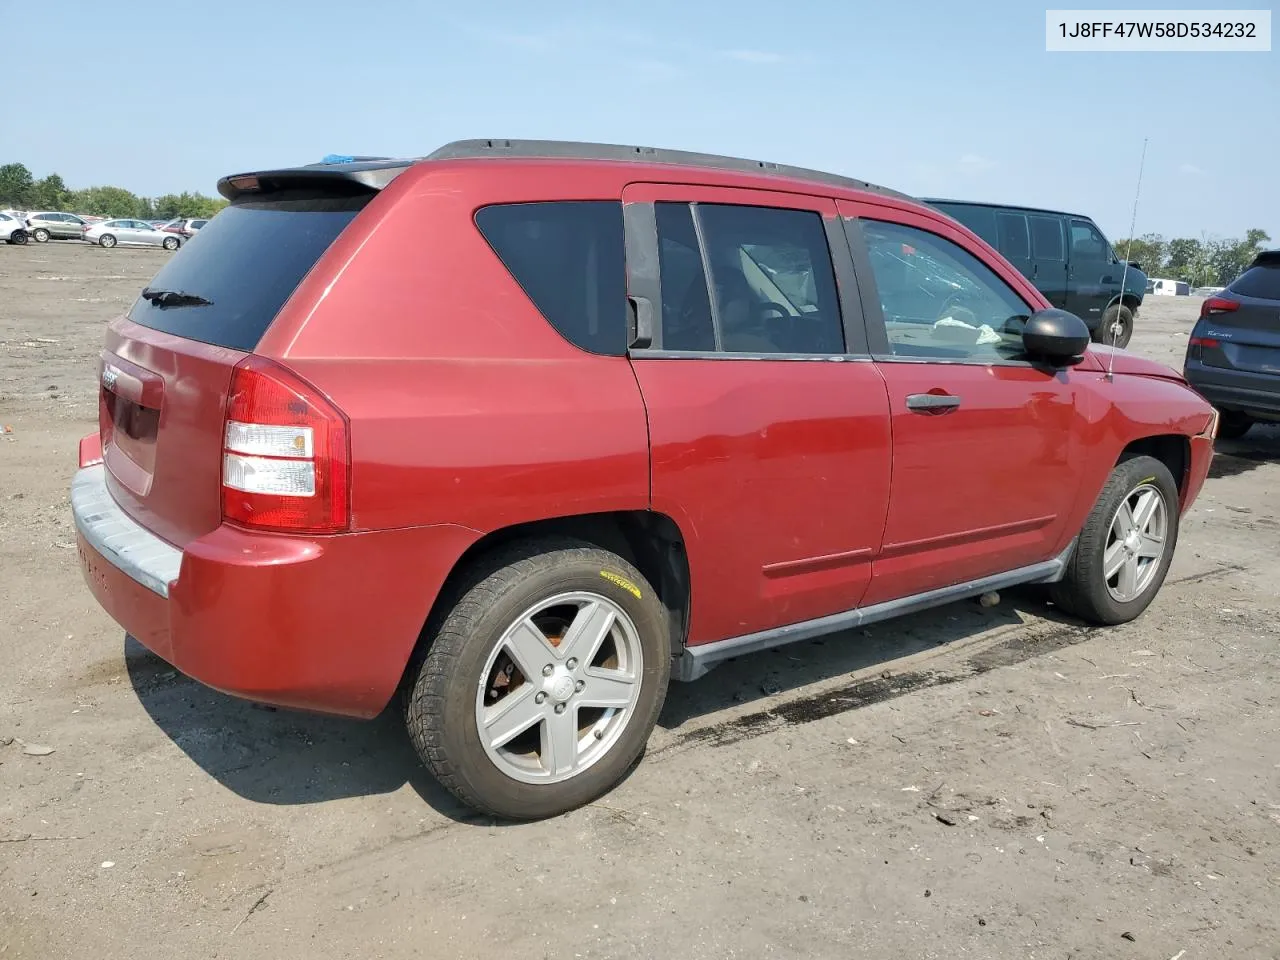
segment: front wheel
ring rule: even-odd
[[[1252,426],[1254,422],[1253,418],[1246,414],[1238,411],[1219,411],[1220,415],[1217,436],[1224,439],[1238,439],[1244,436]]]
[[[528,820],[558,815],[589,802],[613,787],[634,764],[646,744],[664,700],[670,675],[670,637],[666,610],[643,575],[621,557],[582,542],[559,540],[517,544],[474,572],[470,585],[439,620],[427,653],[416,672],[406,711],[407,726],[418,754],[440,782],[468,806],[505,819]]]
[[[50,239],[50,235],[48,230],[44,228],[36,228],[31,235],[34,240],[38,243],[47,243]]]
[[[103,234],[98,241],[99,245],[105,248],[112,248],[117,244],[117,240],[112,234]]]
[[[1132,309],[1124,304],[1112,304],[1104,313],[1096,333],[1098,340],[1104,344],[1120,348],[1126,347],[1130,341],[1133,332],[1134,316]]]
[[[168,237],[163,240],[162,245],[165,250],[172,251],[178,249],[180,242],[177,237]]]
[[[1053,586],[1050,597],[1065,611],[1097,625],[1117,625],[1138,618],[1154,598],[1164,580],[1174,552],[1178,531],[1179,515],[1178,488],[1168,468],[1160,461],[1145,455],[1122,461],[1114,468],[1084,526],[1062,580]]]

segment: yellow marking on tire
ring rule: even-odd
[[[1151,483],[1158,479],[1154,476],[1152,476],[1140,481],[1140,485],[1142,484]]]
[[[602,577],[633,594],[637,599],[641,599],[641,592],[639,588],[629,580],[617,574],[603,570],[599,572]]]

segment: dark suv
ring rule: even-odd
[[[1198,320],[1190,336],[1184,368],[1187,380],[1221,412],[1220,435],[1231,438],[1242,436],[1257,420],[1280,421],[1280,249],[1260,253],[1248,268],[1223,291],[1204,300]]]
[[[1202,489],[1218,417],[1173,369],[1091,342],[1081,319],[1052,308],[1027,280],[960,224],[896,192],[815,171],[636,147],[484,140],[452,144],[421,160],[341,163],[239,174],[219,183],[230,204],[172,258],[104,335],[98,431],[83,439],[71,496],[84,579],[99,601],[137,640],[187,674],[217,689],[266,703],[371,718],[402,688],[412,743],[442,783],[474,807],[508,817],[542,817],[585,803],[618,782],[644,749],[672,679],[693,680],[724,660],[1021,583],[1051,584],[1058,606],[1099,625],[1135,619],[1159,591],[1175,547],[1180,517]]]
[[[1024,276],[1036,286],[1054,306],[1068,310],[1084,319],[1094,340],[1124,348],[1132,336],[1134,319],[1146,291],[1147,277],[1138,264],[1120,261],[1106,237],[1091,219],[1081,215],[1041,209],[959,201],[930,199],[924,201],[964,224],[997,250]]]

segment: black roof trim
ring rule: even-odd
[[[569,141],[473,139],[450,142],[421,158],[393,159],[358,158],[353,162],[335,162],[236,174],[220,178],[217,191],[231,202],[258,194],[291,191],[335,193],[345,195],[378,192],[401,173],[418,162],[485,158],[602,160],[662,164],[777,176],[877,194],[913,202],[917,199],[900,192],[865,181],[806,168],[726,156],[639,146]],[[256,188],[247,184],[256,178]]]
[[[1280,249],[1260,251],[1249,266],[1249,268],[1260,266],[1272,267],[1276,267],[1280,266]]]
[[[769,162],[727,156],[641,146],[569,141],[472,139],[448,143],[427,156],[426,160],[444,160],[492,157],[531,159],[571,159],[619,161],[666,164],[787,177],[827,185],[872,192],[914,202],[914,197],[868,182],[821,171]]]
[[[1026,205],[1000,203],[942,198],[920,198],[919,202],[931,205],[940,204],[950,204],[979,207],[994,208],[1072,217],[1093,222],[1093,218],[1083,214],[1067,211],[1042,208]]]

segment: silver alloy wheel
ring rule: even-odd
[[[164,249],[172,251],[178,249],[179,241],[175,238],[164,238],[162,245]]]
[[[106,248],[110,248],[116,246],[116,238],[110,234],[105,234],[100,237],[99,241],[100,245]]]
[[[1118,602],[1130,602],[1138,597],[1149,587],[1159,568],[1167,546],[1168,514],[1164,496],[1160,489],[1149,482],[1143,482],[1125,497],[1112,520],[1103,559],[1103,574],[1111,597]]]
[[[611,600],[596,593],[577,591],[546,598],[524,612],[507,628],[489,656],[476,691],[476,721],[481,743],[492,762],[505,775],[525,783],[557,783],[579,774],[603,757],[616,743],[631,718],[641,690],[643,655],[638,631],[630,616]]]

